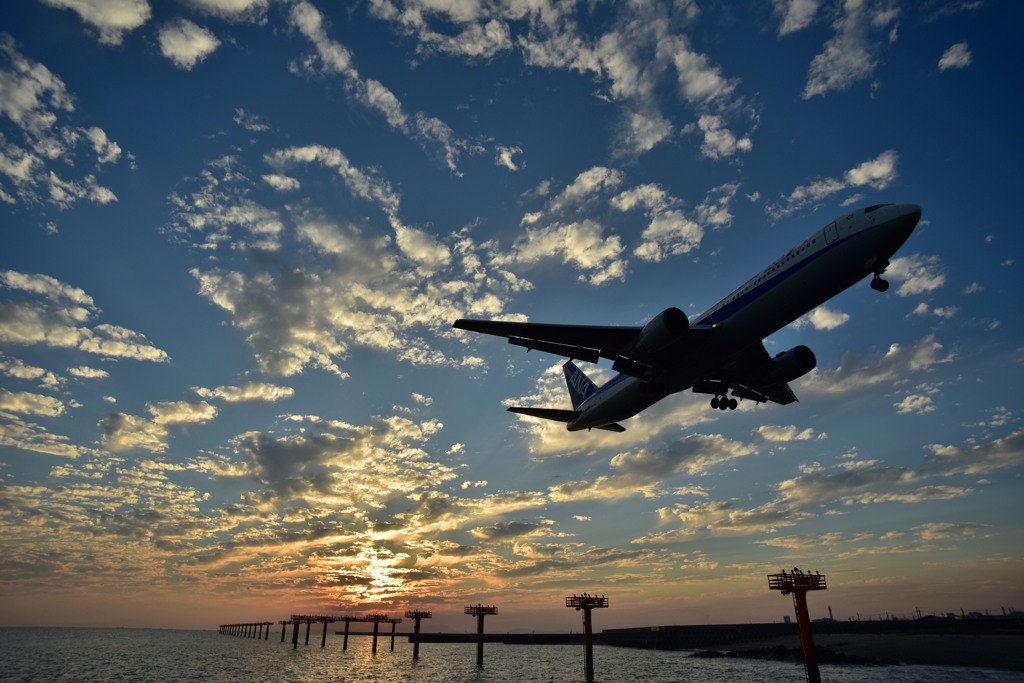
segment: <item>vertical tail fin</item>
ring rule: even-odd
[[[578,410],[580,405],[598,389],[597,385],[592,381],[570,360],[563,365],[563,368],[569,393],[574,410]]]

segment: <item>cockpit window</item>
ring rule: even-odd
[[[887,206],[891,206],[893,204],[878,204],[867,207],[863,211],[864,214],[870,213],[880,208]]]

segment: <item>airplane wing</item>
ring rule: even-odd
[[[596,326],[495,321],[466,319],[458,319],[452,326],[459,329],[509,338],[509,343],[527,348],[539,350],[589,362],[596,363],[600,357],[616,360],[632,347],[641,331],[641,327]]]
[[[735,361],[718,374],[696,384],[693,388],[693,392],[717,395],[725,395],[731,388],[733,396],[762,403],[770,401],[781,405],[785,405],[799,401],[787,382],[780,382],[773,379],[774,370],[773,359],[762,344],[755,344],[739,354]]]

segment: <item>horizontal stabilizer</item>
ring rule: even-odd
[[[509,407],[508,411],[529,416],[568,423],[577,418],[579,414],[576,411],[565,409],[533,408],[529,407]]]
[[[578,412],[566,409],[533,408],[529,407],[514,407],[508,407],[507,411],[534,417],[568,423],[571,422],[579,416]],[[616,422],[604,425],[597,426],[593,428],[614,432],[623,432],[627,430]]]

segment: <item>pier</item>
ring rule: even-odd
[[[258,639],[268,639],[269,635],[270,629],[274,622],[252,622],[248,623],[220,625],[218,630],[221,634]],[[264,628],[266,634],[264,636]]]
[[[464,614],[477,616],[477,666],[483,666],[484,625],[484,620],[485,616],[498,613],[497,607],[492,605],[486,606],[478,603],[478,604],[465,607]]]
[[[794,566],[792,572],[783,571],[777,574],[768,575],[769,589],[778,590],[784,595],[793,594],[794,603],[804,658],[805,672],[809,683],[820,683],[821,679],[811,632],[811,624],[806,599],[806,593],[810,591],[827,589],[825,577],[818,572],[814,574],[803,572]]]
[[[413,659],[419,659],[420,633],[420,625],[421,619],[428,618],[432,618],[432,612],[421,610],[408,610],[405,614],[406,618],[414,619],[413,649]],[[392,648],[393,650],[393,641]]]
[[[593,640],[591,611],[595,608],[606,608],[610,605],[606,596],[595,596],[584,593],[580,596],[575,595],[566,597],[565,602],[566,607],[571,607],[583,612],[585,655],[585,672],[586,680],[590,681],[594,679],[593,652]]]

